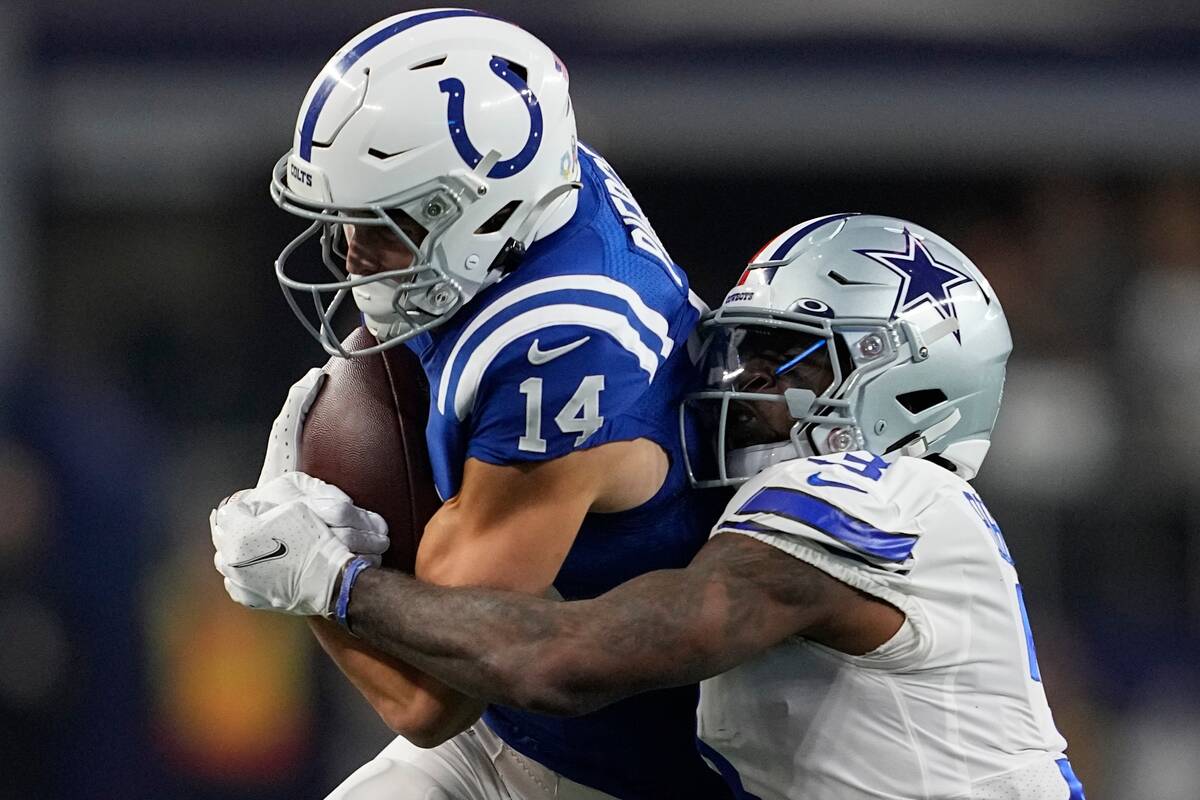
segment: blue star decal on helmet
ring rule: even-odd
[[[957,313],[950,291],[957,286],[972,282],[972,278],[954,267],[937,261],[921,240],[904,229],[905,249],[899,252],[871,250],[854,250],[859,254],[874,260],[900,275],[902,283],[891,313],[892,318],[925,302],[931,303],[939,315],[946,319],[953,317],[957,320]],[[954,336],[961,342],[960,332],[955,331]]]

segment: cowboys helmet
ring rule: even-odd
[[[564,224],[575,211],[579,175],[575,124],[566,69],[547,46],[516,25],[467,9],[429,9],[398,14],[369,27],[337,51],[310,87],[299,111],[292,149],[275,164],[270,191],[277,204],[312,224],[281,251],[275,269],[292,309],[329,354],[348,356],[378,352],[441,324],[482,288],[516,265],[526,246]],[[385,226],[414,257],[409,266],[364,276],[346,275],[344,226]],[[379,344],[351,353],[341,348],[330,320],[349,292]],[[321,258],[334,280],[314,283],[288,274],[298,247],[319,236]],[[312,296],[316,317],[309,319],[294,294]]]
[[[919,225],[890,217],[837,213],[798,224],[773,239],[754,257],[720,307],[702,321],[707,390],[689,395],[681,413],[681,429],[694,446],[689,419],[696,414],[716,432],[712,478],[699,474],[702,458],[693,446],[686,448],[688,472],[697,486],[734,485],[781,460],[862,449],[879,456],[936,456],[967,480],[975,476],[988,450],[1001,398],[1011,340],[1005,317],[995,293],[977,267],[951,243]]]

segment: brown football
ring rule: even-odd
[[[325,368],[327,377],[306,418],[301,442],[300,469],[345,491],[357,505],[380,514],[388,524],[390,546],[383,559],[384,565],[412,573],[417,546],[426,523],[440,505],[434,486],[425,439],[429,397],[428,384],[417,356],[401,345],[368,357],[331,358]],[[343,342],[346,349],[359,349],[377,344],[375,338],[360,326]]]

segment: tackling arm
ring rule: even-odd
[[[533,465],[496,466],[469,459],[460,493],[442,506],[427,526],[418,552],[416,575],[424,581],[445,586],[481,586],[533,594],[545,592],[550,586],[588,511],[617,511],[638,506],[654,495],[665,477],[668,461],[659,447],[645,440],[612,443]],[[310,622],[321,644],[392,729],[421,746],[433,746],[463,730],[479,717],[488,698],[471,697],[422,672],[419,665],[393,650],[390,658],[369,645],[380,642],[354,640],[325,620],[314,619]],[[404,605],[380,610],[380,617],[403,615]],[[423,587],[399,572],[394,576]]]
[[[848,653],[865,653],[886,642],[905,619],[899,611],[766,544],[738,534],[722,534],[707,543],[687,569],[659,571],[640,576],[596,599],[563,603],[487,589],[448,589],[430,586],[390,570],[367,570],[353,589],[350,617],[354,630],[376,646],[481,699],[556,714],[581,714],[641,691],[691,683],[726,670],[795,633]]]

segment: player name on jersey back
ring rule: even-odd
[[[580,144],[580,149],[589,156],[603,175],[604,187],[617,210],[633,243],[644,252],[661,263],[678,286],[684,285],[682,276],[635,198],[609,162],[597,153]]]

